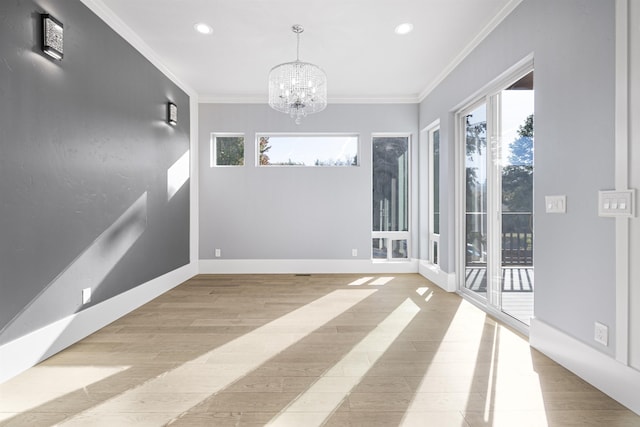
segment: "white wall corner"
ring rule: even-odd
[[[456,292],[456,280],[455,273],[447,273],[440,269],[439,266],[433,264],[427,261],[421,260],[419,263],[419,274],[432,282],[447,292]]]
[[[180,284],[197,274],[197,263],[191,263],[182,267],[77,313],[43,327],[17,339],[0,346],[0,383],[4,382],[73,344]]]
[[[616,51],[615,74],[615,186],[616,190],[627,190],[630,181],[629,164],[629,48],[629,0],[616,0],[615,7],[616,27],[615,47]],[[616,310],[616,346],[615,350],[616,358],[620,363],[628,364],[629,360],[630,301],[630,277],[629,273],[630,251],[630,226],[628,218],[616,218],[615,223]]]
[[[640,372],[619,362],[613,358],[549,325],[543,321],[534,318],[531,323],[529,337],[530,345],[605,393],[640,416]]]

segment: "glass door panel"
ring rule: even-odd
[[[533,155],[534,133],[534,105],[533,72],[530,72],[506,89],[500,92],[500,102],[499,139],[501,147],[501,223],[501,287],[500,285],[502,311],[528,325],[533,314],[534,271],[533,266],[533,180],[534,168]]]
[[[478,295],[486,298],[487,292],[487,173],[487,104],[483,103],[464,115],[465,149],[465,249],[465,287]]]

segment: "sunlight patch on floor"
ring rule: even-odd
[[[282,412],[266,425],[274,427],[321,426],[326,420],[338,407],[350,392],[364,377],[370,369],[387,350],[421,309],[409,299],[406,299],[374,329],[334,366],[322,376],[306,391],[297,398]],[[369,360],[365,363],[362,358],[363,354],[368,355]]]
[[[374,278],[372,277],[362,277],[349,283],[348,286],[360,286],[365,284]]]
[[[473,372],[458,372],[454,381],[450,381],[450,369],[460,365],[452,363],[461,356],[477,364],[477,354],[482,338],[486,318],[485,314],[468,303],[463,301],[457,309],[444,335],[440,341],[440,345],[415,392],[414,396],[402,419],[401,426],[409,426],[418,425],[423,419],[425,410],[429,407],[427,404],[431,395],[436,396],[439,392],[447,393],[448,401],[441,404],[448,410],[462,410],[466,408],[472,391]]]
[[[424,296],[425,294],[429,289],[429,287],[420,287],[416,289],[416,293],[421,296]]]
[[[495,380],[492,385],[493,389],[488,389],[487,394],[492,393],[494,397],[491,406],[492,410],[498,409],[503,410],[546,411],[539,377],[535,370],[531,354],[531,350],[526,340],[504,327],[498,325],[496,356],[494,362],[496,374]]]
[[[289,347],[376,292],[376,290],[336,290],[257,329],[198,357],[139,386],[129,390],[111,399],[59,424],[61,426],[85,426],[107,414],[124,413],[153,413],[158,416],[163,413],[164,424],[169,422],[208,398],[246,375]],[[179,401],[172,397],[171,414],[167,414],[168,407],[162,400],[168,396],[180,396]],[[270,340],[270,347],[261,346],[265,339]]]
[[[0,385],[0,413],[6,412],[13,413],[25,412],[82,389],[107,378],[127,370],[131,366],[36,366],[25,372],[19,376]],[[39,384],[35,388],[34,384]]]
[[[393,277],[379,277],[371,282],[371,283],[368,284],[371,286],[383,286],[387,284],[393,280],[395,278]]]

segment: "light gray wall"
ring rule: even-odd
[[[613,221],[597,217],[597,190],[612,188],[614,181],[614,2],[595,0],[524,0],[420,105],[420,129],[437,119],[441,119],[442,162],[441,182],[444,186],[441,200],[443,223],[441,228],[442,266],[449,273],[455,270],[454,229],[454,130],[453,115],[460,104],[530,53],[534,53],[535,71],[535,166],[534,193],[535,236],[534,259],[536,272],[535,309],[536,317],[592,346],[594,320],[610,326],[610,338],[615,335],[615,270]],[[568,212],[564,215],[544,214],[544,195],[567,195]],[[611,354],[615,345],[614,341],[607,348],[595,347]]]
[[[215,248],[221,249],[222,259],[352,259],[351,250],[358,249],[358,259],[369,259],[371,255],[371,133],[411,133],[414,143],[417,137],[418,104],[374,105],[329,105],[325,111],[309,116],[298,126],[287,115],[276,112],[265,104],[199,104],[199,158],[200,252],[200,259],[214,259]],[[355,133],[359,135],[360,150],[359,155],[360,167],[255,167],[256,149],[255,135],[262,132],[309,133]],[[210,152],[210,138],[212,132],[237,132],[245,134],[245,166],[211,168],[209,164]],[[412,230],[417,230],[417,206],[413,206]],[[417,253],[417,239],[413,239],[412,252]],[[413,172],[417,177],[417,168],[413,166]]]
[[[188,181],[169,201],[167,194],[167,169],[189,149],[189,98],[182,91],[78,0],[4,2],[0,12],[0,90],[0,275],[0,345],[29,332],[133,288],[189,262],[189,185]],[[60,62],[53,61],[40,52],[41,12],[50,13],[64,23],[64,59]],[[172,100],[179,106],[179,125],[173,129],[165,123],[167,100]],[[92,303],[81,307],[81,288],[93,287]]]

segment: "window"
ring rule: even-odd
[[[429,259],[434,265],[439,265],[439,245],[440,235],[439,230],[440,226],[439,189],[439,169],[440,161],[439,157],[440,137],[440,126],[436,125],[428,131],[429,167],[429,235],[428,239],[429,245]]]
[[[257,162],[259,166],[293,166],[324,167],[329,166],[333,167],[358,166],[358,135],[267,135],[257,135],[258,153]]]
[[[372,143],[372,158],[373,201],[372,259],[408,259],[409,235],[409,159],[409,136],[374,136]]]
[[[244,166],[244,134],[212,134],[211,141],[211,166]]]

